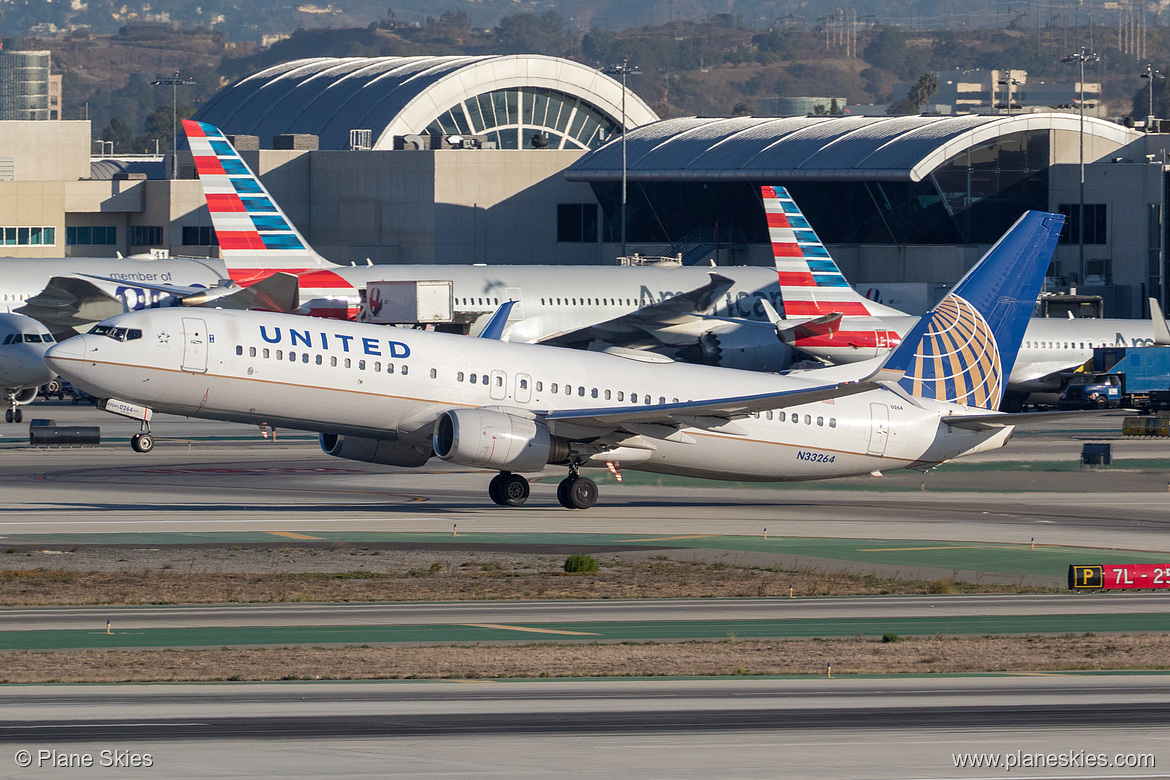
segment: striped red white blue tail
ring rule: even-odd
[[[336,266],[315,253],[218,128],[203,122],[184,120],[183,125],[205,195],[223,258],[229,269],[274,269],[294,271],[310,268],[330,268]]]
[[[785,188],[764,185],[761,190],[786,318],[820,317],[838,312],[846,317],[888,314],[892,311],[867,299],[852,289],[825,247]]]
[[[331,270],[341,267],[328,261],[313,250],[217,127],[203,122],[184,120],[183,124],[205,196],[222,257],[231,279],[246,287],[281,271],[298,276],[303,310],[315,316],[350,319],[356,312],[358,293],[351,283]]]

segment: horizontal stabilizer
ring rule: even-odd
[[[1011,426],[1036,424],[1059,418],[1093,416],[1116,416],[1123,413],[1136,414],[1136,410],[1076,410],[1041,412],[1011,413],[998,413],[971,415],[955,415],[941,418],[941,422],[951,427],[980,431],[992,430]]]
[[[793,343],[805,339],[821,336],[830,336],[839,330],[843,316],[839,311],[781,330],[779,334],[784,343]]]

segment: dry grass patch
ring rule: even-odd
[[[410,555],[338,550],[312,552],[276,550],[254,551],[224,548],[219,558],[209,554],[174,563],[155,560],[146,568],[133,559],[108,561],[102,570],[68,570],[49,568],[0,570],[0,606],[159,604],[468,600],[759,597],[788,595],[790,587],[795,596],[830,596],[887,594],[1045,592],[1043,588],[957,582],[949,579],[930,581],[851,574],[810,569],[795,570],[659,558],[599,557],[599,572],[565,574],[563,555],[488,556],[452,551]]]
[[[1086,635],[1016,637],[908,637],[894,643],[877,638],[662,643],[489,645],[467,646],[383,646],[231,648],[187,650],[10,652],[0,655],[0,683],[260,680],[373,679],[433,678],[437,679],[650,676],[821,675],[830,661],[835,674],[1007,672],[1054,672],[1078,670],[1134,670],[1170,668],[1170,636],[1158,634],[1104,636]]]

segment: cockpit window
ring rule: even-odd
[[[40,334],[31,334],[27,333],[23,335],[23,339],[25,343],[42,343],[42,338]]]
[[[13,334],[9,334],[3,339],[2,345],[8,345],[12,343],[13,339]]]
[[[139,329],[131,329],[109,326],[102,326],[98,325],[89,332],[94,335],[103,335],[114,340],[123,342],[142,338],[142,331]]]

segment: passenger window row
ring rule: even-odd
[[[799,424],[801,421],[801,414],[794,412],[790,414],[782,411],[773,412],[769,410],[764,412],[753,412],[750,416],[760,419],[772,420],[775,419],[780,422],[784,422],[789,419],[793,424]],[[805,425],[813,425],[813,417],[809,414],[803,414],[803,421]],[[818,416],[814,419],[817,426],[824,427],[826,418],[822,416]],[[835,417],[828,417],[828,427],[833,428],[837,428],[837,422]]]
[[[396,373],[396,364],[388,362],[384,364],[380,361],[368,361],[364,359],[355,360],[347,357],[339,360],[337,356],[328,356],[328,363],[330,367],[341,367],[345,369],[355,368],[361,371],[369,369],[376,373],[384,372],[390,374]],[[248,347],[248,357],[282,361],[287,360],[285,350],[264,348]],[[320,354],[312,355],[307,352],[299,352],[291,350],[287,352],[287,359],[290,363],[299,361],[304,364],[313,363],[317,365],[325,365],[325,357]],[[397,371],[400,375],[408,375],[410,367],[406,364],[398,364]],[[237,345],[234,353],[238,356],[244,356],[244,349],[243,345]],[[433,379],[437,377],[437,369],[431,369],[429,376]]]
[[[637,304],[637,300],[630,298],[569,298],[551,297],[547,298],[541,297],[541,305],[573,305],[571,306],[584,305],[591,306],[596,305],[605,306],[603,305],[632,306]]]

